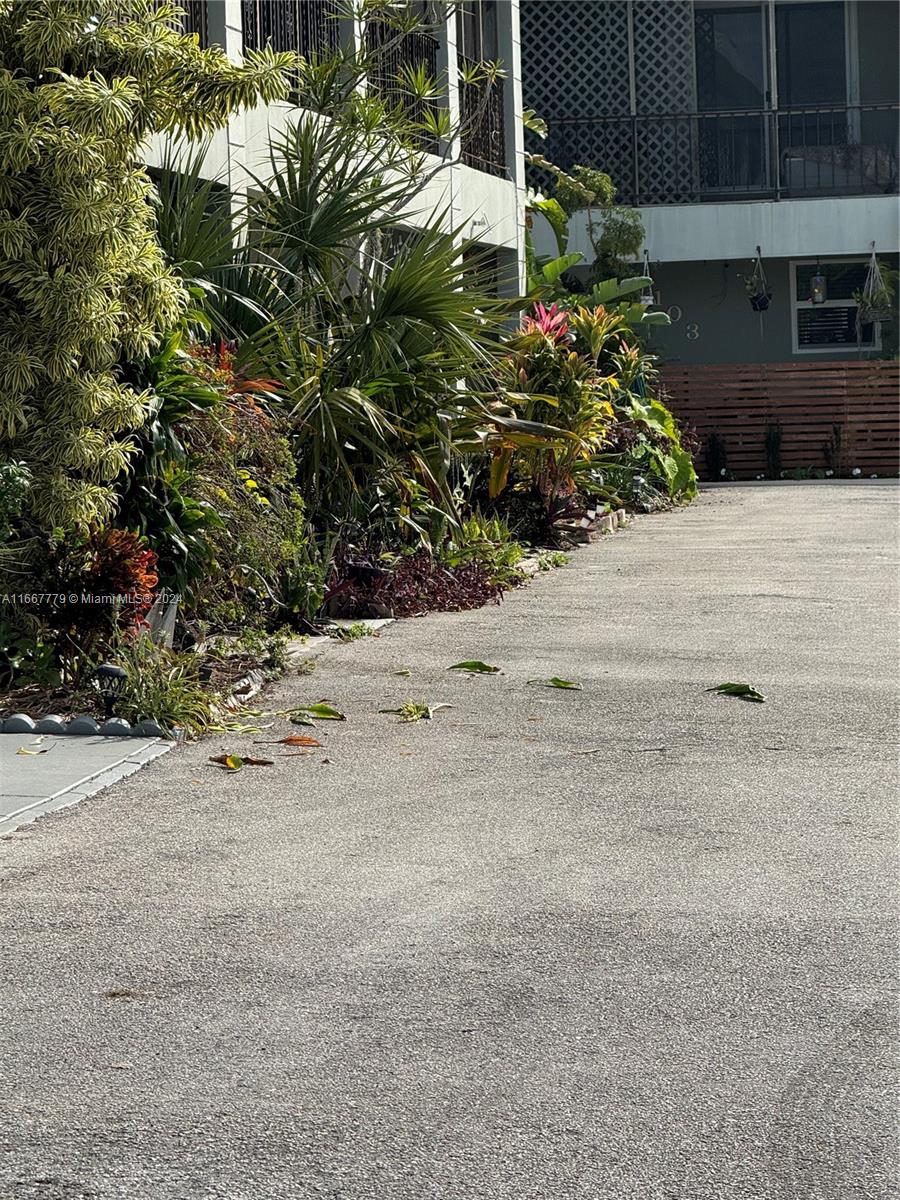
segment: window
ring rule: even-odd
[[[767,49],[766,26],[762,6],[749,7],[697,8],[695,15],[695,34],[698,104],[701,112],[764,108],[768,94],[766,63]]]
[[[866,259],[819,261],[814,260],[796,261],[790,263],[793,319],[793,352],[799,354],[833,350],[846,352],[859,346],[869,349],[880,349],[880,325],[868,324],[857,330],[857,305],[852,296],[864,287],[868,266]],[[810,299],[812,276],[822,274],[826,279],[827,298],[824,303],[813,305]]]
[[[493,0],[467,0],[457,10],[457,49],[459,55],[473,62],[495,61],[498,56],[498,40],[496,16],[496,6]]]
[[[776,48],[779,107],[792,108],[846,103],[845,19],[843,3],[779,3],[776,7]]]

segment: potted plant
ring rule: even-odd
[[[749,298],[751,307],[754,312],[764,312],[769,308],[773,295],[769,287],[762,261],[760,248],[758,245],[755,263],[750,276],[743,277],[745,289]]]
[[[891,277],[892,273],[878,261],[873,248],[866,279],[863,289],[852,296],[858,305],[857,321],[860,326],[876,322],[883,322],[891,320],[894,314],[895,291]]]

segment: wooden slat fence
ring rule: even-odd
[[[768,475],[766,436],[769,425],[781,426],[781,468],[787,473],[799,468],[834,469],[836,475],[847,475],[857,466],[864,474],[897,475],[900,469],[900,365],[898,361],[855,361],[795,363],[668,365],[660,370],[660,380],[667,402],[680,421],[692,424],[703,444],[695,465],[702,478],[709,478],[707,447],[713,433],[724,443],[728,471],[737,479]]]

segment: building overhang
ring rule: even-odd
[[[752,258],[758,245],[766,258],[824,257],[867,253],[873,241],[880,253],[900,252],[900,204],[896,195],[879,195],[774,201],[756,201],[646,207],[638,209],[645,229],[645,246],[652,262],[669,262]],[[589,237],[587,213],[579,212],[570,219],[569,250],[582,252],[587,263],[594,259]],[[535,222],[536,249],[539,254],[557,254],[551,231],[542,229],[545,221]]]

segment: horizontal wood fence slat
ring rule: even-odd
[[[895,475],[900,473],[900,361],[859,360],[826,363],[795,363],[668,365],[660,369],[660,382],[666,402],[680,421],[691,425],[703,443],[696,465],[700,477],[708,477],[712,457],[708,452],[710,438],[715,434],[725,454],[728,471],[738,479],[770,474],[765,442],[770,425],[781,430],[780,468],[787,473],[797,469],[833,469],[838,476],[858,467],[864,474]]]

